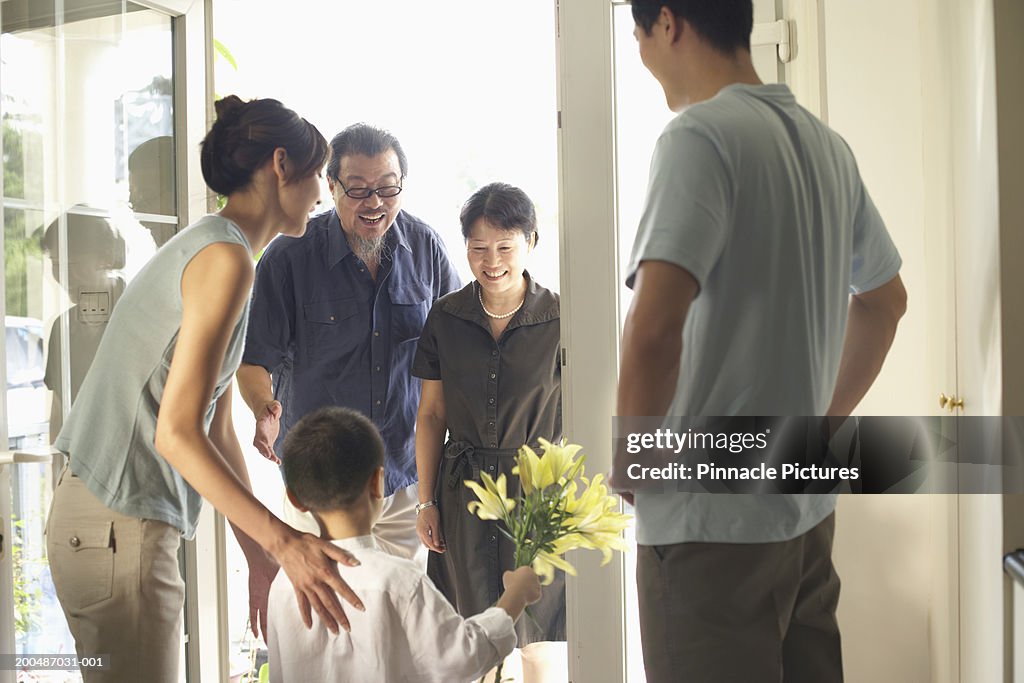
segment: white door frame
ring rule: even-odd
[[[612,33],[612,2],[588,0],[556,0],[558,31],[557,59],[558,63],[559,148],[560,284],[563,310],[571,313],[560,318],[564,356],[562,383],[563,429],[569,440],[584,445],[589,473],[607,472],[611,465],[611,444],[618,351],[618,291],[616,203]],[[617,553],[610,564],[601,568],[596,553],[576,552],[569,558],[580,574],[567,580],[568,640],[570,681],[620,681],[625,679],[625,657],[622,555]]]

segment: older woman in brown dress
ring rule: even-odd
[[[417,529],[423,544],[429,548],[428,574],[461,614],[469,617],[494,604],[500,594],[502,573],[514,566],[514,548],[495,523],[481,520],[466,510],[474,496],[463,480],[479,480],[483,471],[495,478],[505,473],[511,498],[518,494],[519,481],[512,471],[518,447],[526,443],[536,447],[540,437],[555,442],[562,437],[559,348],[560,331],[558,295],[537,284],[525,269],[526,259],[538,240],[534,205],[521,189],[495,182],[476,191],[461,210],[461,222],[474,282],[438,300],[426,318],[412,372],[424,381],[416,428],[416,452],[419,486]],[[560,571],[541,599],[517,625],[519,647],[543,641],[565,641],[565,601],[564,576]],[[529,674],[532,647],[524,650],[524,674],[536,681],[545,677]]]

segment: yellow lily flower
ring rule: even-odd
[[[467,480],[463,483],[474,492],[479,500],[470,502],[467,507],[470,513],[475,514],[483,520],[500,520],[515,507],[516,501],[507,497],[507,482],[504,474],[500,474],[496,482],[486,473],[481,473],[482,486],[475,482]]]
[[[620,533],[627,527],[631,516],[613,511],[617,504],[615,498],[607,493],[607,487],[602,483],[603,475],[598,474],[591,482],[583,481],[588,484],[582,495],[578,498],[571,496],[567,498],[566,509],[571,515],[564,523],[565,527],[573,529],[579,537],[579,547],[601,550],[603,557],[602,564],[606,564],[611,560],[612,550],[624,551],[628,548]]]
[[[517,464],[513,469],[513,473],[518,475],[525,495],[529,496],[535,489],[542,490],[552,482],[543,480],[541,460],[533,450],[527,445],[523,445],[519,450],[516,460]]]
[[[557,554],[541,551],[537,556],[532,563],[532,567],[540,579],[541,585],[548,585],[554,580],[554,574],[556,569],[561,569],[568,574],[575,576],[577,573],[573,565]]]
[[[581,473],[582,465],[576,461],[576,456],[583,447],[576,444],[567,444],[564,438],[557,446],[544,439],[537,439],[545,453],[540,460],[543,470],[542,479],[550,484],[558,483],[564,480],[573,478]]]
[[[465,485],[474,491],[478,500],[469,503],[468,510],[482,519],[503,521],[513,537],[522,539],[516,550],[516,563],[531,564],[546,586],[551,583],[558,568],[574,576],[577,570],[563,556],[567,551],[580,548],[599,550],[603,556],[602,565],[610,561],[614,550],[628,550],[621,533],[628,525],[631,516],[616,512],[619,500],[610,494],[601,474],[589,481],[584,475],[583,458],[579,455],[582,447],[562,440],[557,445],[539,438],[541,456],[526,444],[519,449],[512,472],[520,477],[521,492],[517,498],[522,510],[512,516],[517,501],[508,497],[506,477],[502,474],[496,481],[486,474],[481,474],[480,483],[466,480]]]
[[[602,553],[602,566],[611,561],[613,549],[624,552],[628,549],[627,545],[621,534],[622,529],[626,526],[626,521],[620,525],[611,523],[608,519],[608,524],[600,529],[591,529],[580,535],[583,540],[579,547],[598,550]],[[616,515],[628,518],[628,515]]]

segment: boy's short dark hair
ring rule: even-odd
[[[753,0],[632,0],[632,14],[635,22],[649,36],[662,7],[666,7],[679,19],[685,20],[692,24],[699,34],[719,51],[727,55],[732,55],[739,49],[750,51],[750,37],[753,26]]]
[[[285,482],[299,503],[313,511],[331,510],[349,507],[363,492],[371,476],[384,463],[384,445],[379,433],[371,421],[356,410],[338,407],[325,407],[305,416],[287,433],[282,450],[282,457]]]

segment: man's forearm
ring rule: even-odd
[[[682,331],[691,304],[699,291],[697,281],[688,271],[671,263],[655,261],[643,261],[636,272],[634,297],[624,324],[620,362],[616,414],[621,417],[664,416],[669,412],[679,378],[682,348]]]
[[[630,334],[628,325],[622,341],[623,347],[620,362],[616,415],[621,417],[636,416],[665,416],[670,408],[678,380],[681,344],[646,342]]]
[[[261,366],[242,363],[236,373],[240,394],[247,405],[254,414],[260,414],[265,406],[274,400],[271,376],[269,372]]]
[[[849,304],[847,326],[836,385],[827,415],[844,417],[850,414],[862,399],[877,377],[893,341],[897,327],[906,307],[906,294],[898,277],[871,296],[852,297]]]

